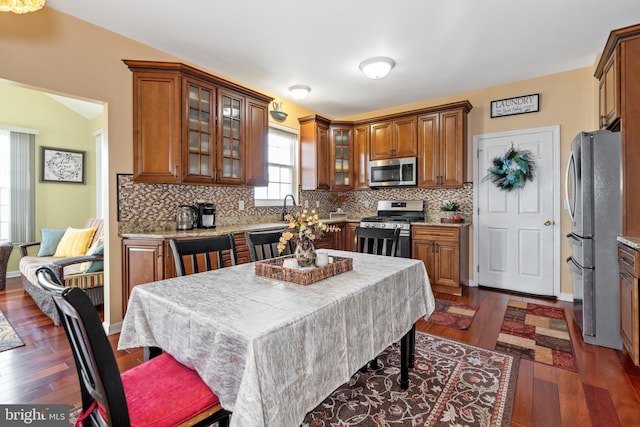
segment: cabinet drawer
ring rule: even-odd
[[[640,277],[640,267],[639,252],[632,248],[623,244],[618,244],[618,259],[620,272],[623,272],[631,275],[637,278]]]
[[[458,241],[459,239],[459,229],[454,227],[426,226],[412,226],[412,238],[415,240],[436,240],[443,241],[441,240]]]

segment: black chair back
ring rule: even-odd
[[[249,250],[251,259],[252,262],[267,259],[274,258],[279,256],[288,255],[292,253],[290,240],[285,244],[285,249],[282,253],[278,253],[277,246],[284,230],[278,230],[274,231],[246,232],[245,236]]]
[[[173,254],[177,275],[182,276],[193,273],[199,273],[202,266],[199,258],[204,260],[204,271],[209,271],[215,269],[225,267],[225,254],[229,259],[230,265],[237,265],[237,257],[234,240],[232,235],[229,234],[212,237],[183,240],[171,239],[170,244]],[[190,270],[185,269],[185,259],[188,259]]]
[[[79,377],[83,410],[83,414],[89,413],[84,425],[107,426],[129,426],[130,422],[126,400],[118,366],[112,349],[96,310],[91,301],[82,289],[74,287],[68,287],[58,294],[54,294],[54,301],[58,309],[62,325],[69,341]],[[46,272],[39,270],[38,278],[40,282],[51,280]],[[102,406],[106,412],[106,420],[102,416],[95,403]]]
[[[355,238],[353,251],[357,252],[396,257],[400,229],[383,229],[356,227],[355,232]]]

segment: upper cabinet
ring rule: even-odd
[[[445,110],[431,112],[418,116],[418,186],[422,188],[462,188],[466,163],[467,115],[473,106],[467,101],[455,104],[449,104]]]
[[[610,57],[604,65],[603,69],[599,78],[599,125],[600,129],[608,129],[613,127],[617,124],[620,117],[620,90],[618,73],[619,67],[616,62],[617,55],[613,52]]]
[[[353,127],[353,162],[354,166],[353,185],[353,189],[368,189],[368,168],[369,150],[370,146],[369,141],[369,125],[361,125]]]
[[[473,106],[467,100],[459,102],[384,116],[360,120],[355,122],[337,121],[332,122],[327,118],[317,115],[300,118],[300,182],[303,190],[313,190],[317,189],[343,191],[368,188],[368,161],[395,158],[418,157],[418,186],[424,188],[462,188],[466,161],[467,116]]]
[[[268,105],[272,98],[180,63],[124,60],[125,64],[133,71],[134,161],[134,178],[135,182],[243,185],[267,185],[267,171]]]
[[[417,149],[416,128],[417,126],[416,115],[404,117],[370,124],[370,160],[377,160],[393,158],[412,157],[417,156]]]
[[[353,149],[352,126],[330,126],[330,144],[329,148],[330,160],[329,166],[330,182],[331,189],[339,191],[351,190],[353,187],[352,183],[353,169]]]
[[[600,87],[600,99],[599,103],[600,127],[615,131],[620,131],[622,154],[621,158],[622,166],[622,235],[640,236],[640,200],[637,196],[640,189],[640,169],[637,165],[640,154],[640,119],[640,86],[638,77],[640,73],[640,24],[611,31],[596,69],[595,76],[599,81]]]
[[[300,183],[302,190],[330,189],[329,160],[329,129],[330,123],[329,119],[316,115],[299,118],[300,128],[300,156],[299,160],[300,176]]]

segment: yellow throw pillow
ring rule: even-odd
[[[77,229],[68,227],[56,249],[54,257],[73,257],[85,255],[96,231],[95,227],[83,229]]]

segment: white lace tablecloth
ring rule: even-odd
[[[399,341],[420,317],[429,316],[434,309],[435,302],[423,261],[330,250],[330,254],[353,258],[353,270],[307,286],[303,286],[255,275],[255,264],[248,264],[136,286],[131,294],[118,345],[119,349],[144,346],[160,347],[182,363],[194,369],[219,397],[223,407],[232,411],[231,426],[299,426],[306,414],[390,344]]]

